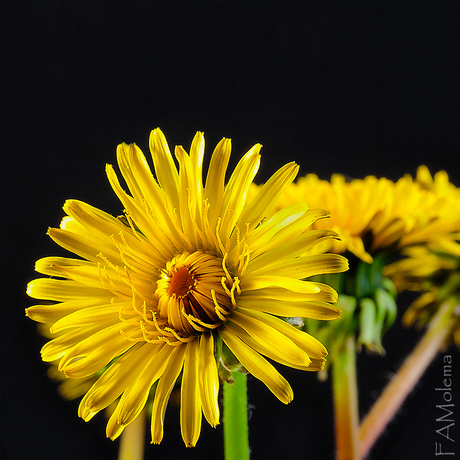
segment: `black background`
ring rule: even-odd
[[[105,178],[104,163],[114,163],[117,143],[136,142],[147,152],[149,130],[160,125],[171,144],[188,145],[197,129],[205,132],[209,152],[222,136],[233,138],[233,162],[257,141],[264,145],[262,167],[257,180],[262,181],[283,164],[293,159],[301,165],[301,175],[312,171],[324,178],[337,171],[358,178],[370,173],[395,180],[405,173],[415,173],[418,164],[427,164],[433,172],[445,168],[456,185],[460,185],[459,153],[459,3],[455,0],[381,1],[287,1],[278,3],[255,0],[178,2],[174,1],[83,1],[7,1],[1,5],[2,69],[2,193],[1,412],[1,459],[116,459],[118,443],[106,440],[103,415],[86,424],[76,416],[77,403],[60,400],[39,357],[40,339],[33,322],[24,317],[23,309],[33,302],[24,295],[25,284],[34,277],[33,262],[43,256],[63,253],[45,235],[48,226],[57,226],[62,216],[61,206],[66,198],[79,198],[116,215],[121,209]],[[314,374],[282,369],[294,388],[295,400],[285,407],[256,379],[249,382],[249,396],[252,407],[250,438],[254,459],[300,458],[333,459],[333,430],[329,383],[319,383]],[[371,459],[433,458],[439,425],[436,421],[443,367],[439,356],[375,448]],[[397,325],[385,336],[386,358],[359,356],[361,409],[364,413],[420,336]],[[147,446],[145,458],[222,459],[222,428],[212,429],[205,422],[197,448],[185,450],[178,425],[178,410],[171,406],[167,410],[165,437],[161,446]],[[460,384],[458,351],[452,349],[455,386]],[[411,299],[404,295],[400,302],[402,312]],[[460,424],[460,404],[456,408],[456,429]],[[454,390],[455,405],[460,393]]]

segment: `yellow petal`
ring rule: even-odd
[[[26,309],[26,315],[35,321],[42,323],[53,323],[62,318],[76,311],[95,306],[102,306],[110,304],[111,299],[107,296],[99,298],[95,297],[86,298],[82,298],[74,300],[70,300],[52,305],[36,305]]]
[[[293,393],[289,384],[268,361],[250,347],[243,342],[230,332],[224,329],[220,331],[220,335],[230,350],[245,368],[255,377],[262,381],[279,400],[286,404],[293,400]]]
[[[238,301],[238,306],[271,314],[284,317],[294,317],[298,316],[304,318],[308,318],[318,320],[330,320],[338,318],[340,315],[340,310],[332,304],[322,301],[315,302],[311,301],[306,302],[302,301],[275,300],[267,298],[255,299],[244,299],[240,297]]]
[[[260,162],[260,154],[259,154],[262,145],[258,144],[253,147],[241,158],[233,172],[224,190],[224,194],[221,209],[222,222],[221,229],[221,236],[225,238],[229,229],[232,232],[234,223],[238,221],[240,215],[244,207],[247,194],[249,187],[253,180],[259,168]]]
[[[244,288],[242,294],[240,294],[239,299],[249,299],[254,300],[269,299],[293,301],[317,301],[336,302],[338,297],[337,292],[329,286],[322,283],[294,280],[300,283],[305,283],[305,286],[298,285],[296,286],[291,282],[289,287],[293,287],[297,290],[291,289],[286,289],[281,286],[275,287],[268,287],[251,290]],[[305,292],[298,292],[303,288]],[[257,283],[251,283],[254,287]],[[260,282],[260,286],[264,285]]]
[[[242,291],[246,291],[270,288],[283,288],[298,293],[306,293],[304,294],[320,293],[320,288],[314,283],[304,281],[285,276],[267,275],[263,276],[253,276],[243,279],[241,286]]]
[[[250,203],[244,211],[240,218],[240,222],[244,223],[248,222],[251,223],[250,231],[254,229],[266,216],[267,210],[271,208],[276,200],[288,184],[289,184],[293,181],[297,174],[300,167],[293,162],[291,162],[280,168],[261,188],[257,195],[252,199]]]
[[[144,203],[139,203],[124,192],[111,165],[107,165],[106,170],[108,179],[112,188],[125,207],[127,212],[150,243],[152,247],[152,257],[157,258],[163,256],[163,259],[172,256],[170,247],[171,241],[175,242],[175,234],[164,233],[168,228],[160,228],[155,219],[149,218],[150,209],[147,213]]]
[[[180,165],[179,180],[180,217],[183,231],[189,236],[194,247],[198,247],[198,242],[195,227],[197,224],[197,219],[201,224],[201,188],[197,189],[196,178],[194,175],[193,166],[189,155],[180,147],[176,147],[176,157]]]
[[[260,342],[247,333],[244,329],[234,323],[228,321],[226,327],[229,332],[235,335],[251,348],[257,352],[265,356],[274,361],[289,367],[305,371],[309,369],[311,362],[311,360],[308,365],[300,365],[287,361],[283,359],[276,353],[271,349],[267,348]]]
[[[99,262],[101,259],[97,256],[102,252],[107,259],[111,261],[115,265],[119,265],[121,262],[119,251],[113,246],[113,242],[107,239],[103,240],[92,235],[85,229],[79,233],[69,231],[66,229],[48,228],[48,234],[52,240],[65,249],[92,262]]]
[[[82,378],[91,376],[102,369],[115,358],[123,354],[133,346],[133,342],[129,340],[119,333],[120,325],[114,325],[109,332],[105,330],[97,334],[84,340],[75,346],[61,358],[58,369],[66,374],[69,378]]]
[[[157,345],[142,343],[134,344],[130,350],[113,363],[91,387],[81,401],[78,410],[78,415],[86,421],[90,420],[96,413],[105,408],[115,401],[129,385],[132,381],[133,375],[138,375],[145,366],[145,364],[152,355]]]
[[[260,312],[243,308],[239,308],[240,311],[269,325],[288,337],[310,356],[319,359],[323,358],[327,355],[327,351],[323,344],[313,337],[305,332],[298,329],[292,326],[286,322],[276,317]]]
[[[256,249],[253,252],[253,258],[272,248],[275,248],[280,245],[297,238],[308,230],[314,222],[321,218],[330,217],[329,211],[318,209],[307,210],[307,205],[294,205],[294,207],[290,207],[283,209],[257,227],[248,237],[248,244]],[[296,211],[293,215],[292,211]]]
[[[165,343],[156,347],[152,351],[150,358],[123,394],[119,402],[120,409],[119,410],[118,423],[125,426],[132,422],[140,413],[144,407],[150,392],[152,386],[159,378],[165,369],[168,360],[172,352],[172,347]]]
[[[113,303],[103,305],[99,305],[78,310],[58,320],[50,329],[52,333],[57,333],[67,328],[80,327],[91,327],[99,325],[106,320],[116,322],[119,316],[118,312],[115,308]]]
[[[67,351],[83,340],[99,331],[100,329],[112,326],[114,323],[113,319],[106,320],[106,321],[91,328],[79,328],[70,331],[46,343],[41,350],[42,359],[47,362],[51,362],[61,358]],[[117,324],[119,321],[117,318]]]
[[[165,410],[172,390],[182,368],[184,361],[184,357],[186,349],[186,345],[179,345],[174,347],[163,374],[159,380],[155,394],[152,412],[151,427],[152,443],[159,444],[163,437],[163,429]]]
[[[165,137],[161,130],[157,128],[150,133],[149,144],[153,160],[156,176],[161,187],[165,191],[165,196],[171,209],[179,209],[178,176],[178,172]]]
[[[89,286],[107,290],[107,281],[103,280],[103,275],[101,272],[101,267],[94,263],[82,260],[62,257],[46,257],[37,261],[35,268],[37,272],[52,276],[58,276],[67,278],[87,286]],[[118,272],[114,270],[110,274],[110,286],[111,290],[119,292],[131,297],[132,290],[121,278]]]
[[[199,437],[201,429],[201,404],[199,386],[199,379],[203,377],[198,374],[199,366],[198,367],[199,357],[199,342],[195,340],[186,344],[186,350],[184,360],[184,369],[182,378],[181,393],[181,407],[180,411],[181,427],[182,436],[185,443],[186,447],[194,447]]]
[[[149,210],[155,217],[160,228],[167,233],[176,235],[177,232],[166,207],[166,200],[165,193],[157,183],[153,176],[150,168],[144,155],[137,147],[126,152],[128,165],[132,172],[133,177],[136,181],[136,186],[139,190],[143,198],[140,202],[141,204],[145,198],[149,206]]]
[[[270,265],[279,260],[285,261],[297,257],[301,254],[305,253],[319,244],[323,242],[337,237],[336,233],[329,230],[313,230],[294,237],[290,236],[279,242],[279,244],[273,247],[262,247],[259,251],[251,253],[251,260],[248,266],[248,273],[252,272]]]
[[[192,141],[190,152],[190,156],[193,167],[194,175],[196,183],[196,189],[201,191],[203,187],[202,178],[202,169],[204,158],[205,149],[205,145],[204,134],[201,132],[197,132]],[[201,196],[196,196],[200,203],[202,199]]]
[[[108,291],[107,290],[94,287],[89,287],[73,281],[41,278],[29,282],[27,289],[27,293],[30,297],[38,299],[46,300],[61,301],[74,300],[77,298],[102,298],[107,295]]]
[[[219,387],[219,379],[216,361],[214,355],[214,341],[212,333],[205,333],[201,335],[199,353],[199,369],[200,397],[204,416],[210,425],[214,427],[219,424],[219,407],[218,403]]]
[[[224,188],[225,184],[225,177],[231,153],[231,140],[223,138],[217,145],[210,160],[205,186],[205,193],[204,197],[210,204],[209,214],[208,218],[209,218],[210,227],[214,230],[217,222],[217,219],[220,214]]]
[[[251,336],[274,354],[284,361],[290,362],[298,366],[308,367],[311,361],[308,355],[303,351],[286,336],[267,324],[241,312],[237,309],[232,314],[229,321],[236,324],[245,330]]]
[[[348,261],[345,257],[335,254],[322,254],[318,255],[301,256],[286,262],[286,259],[277,259],[270,265],[265,266],[253,273],[257,275],[268,275],[276,273],[279,276],[287,276],[298,279],[302,279],[316,275],[330,273],[339,273],[348,269]]]

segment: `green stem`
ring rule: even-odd
[[[249,460],[248,424],[247,415],[247,378],[245,374],[236,372],[232,374],[234,380],[233,384],[224,383],[223,387],[223,412],[224,434],[224,440],[225,460]]]
[[[447,337],[451,332],[457,320],[453,314],[455,307],[453,303],[447,302],[442,305],[433,318],[423,337],[381,394],[361,424],[359,433],[360,447],[360,458],[365,458],[373,445],[398,410],[405,399],[412,390],[437,354],[440,348],[444,346]]]
[[[359,460],[358,432],[359,422],[357,385],[356,370],[356,355],[355,340],[353,336],[350,336],[338,354],[332,365],[332,385],[334,404],[335,423],[336,457],[337,460]]]
[[[145,429],[145,409],[136,419],[125,428],[121,436],[118,458],[118,460],[142,460],[144,455]]]

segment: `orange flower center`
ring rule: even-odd
[[[189,294],[191,289],[195,286],[195,281],[193,276],[186,267],[180,267],[174,271],[169,281],[170,283],[168,293],[171,296],[175,295],[179,298],[183,298]]]
[[[192,253],[186,252],[176,256],[167,262],[157,282],[155,296],[158,300],[157,307],[155,328],[157,332],[161,330],[171,334],[178,340],[191,340],[202,332],[213,330],[223,325],[236,304],[235,295],[239,282],[237,278],[233,278],[226,268],[224,260],[216,255],[199,250]]]

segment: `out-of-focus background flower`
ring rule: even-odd
[[[183,144],[187,150],[196,130],[205,131],[208,153],[223,136],[233,138],[233,162],[257,141],[263,144],[260,183],[287,161],[299,162],[302,176],[310,172],[328,180],[333,172],[357,178],[370,174],[395,180],[425,163],[433,173],[444,168],[455,185],[460,185],[459,72],[460,8],[458,3],[429,0],[382,3],[359,1],[311,1],[265,2],[257,0],[177,2],[134,1],[64,2],[7,1],[2,7],[2,131],[3,158],[1,247],[2,254],[0,458],[5,459],[116,459],[118,444],[105,439],[105,421],[102,414],[86,425],[76,414],[77,403],[61,400],[38,355],[44,340],[36,333],[36,325],[24,317],[24,308],[32,303],[25,295],[25,283],[34,277],[33,264],[40,256],[65,254],[45,235],[48,226],[57,226],[63,214],[60,208],[66,198],[78,198],[116,215],[121,211],[104,175],[105,162],[114,163],[116,144],[135,141],[147,153],[149,131],[160,125],[171,144]],[[271,393],[256,379],[249,381],[250,443],[254,459],[301,458],[330,459],[333,455],[333,427],[330,382],[319,382],[315,375],[283,368],[283,373],[293,386],[295,400],[287,407],[273,400]],[[428,458],[435,452],[437,405],[443,403],[435,389],[442,385],[443,363],[439,355],[375,448],[372,459]],[[400,326],[402,313],[417,296],[406,293],[397,299],[400,310],[394,328],[384,337],[385,357],[358,355],[359,386],[362,412],[366,411],[420,336],[417,331]],[[178,410],[170,409],[166,416],[166,437],[160,446],[147,446],[146,458],[223,459],[222,428],[204,427],[197,448],[186,450],[180,437]],[[460,383],[460,355],[451,348],[454,383]]]

